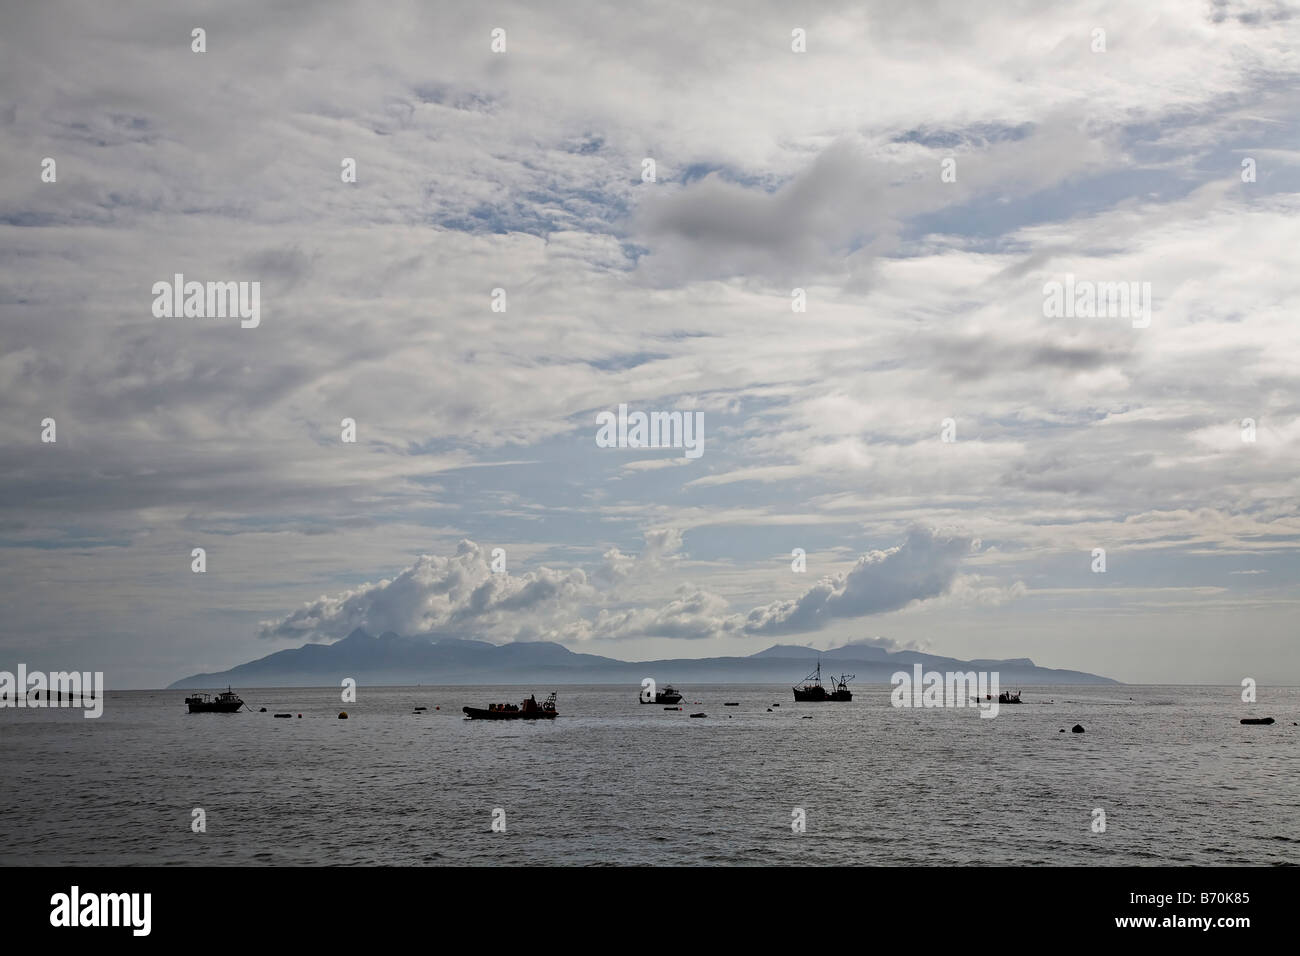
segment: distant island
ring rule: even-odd
[[[888,683],[891,675],[919,663],[928,671],[998,671],[1002,687],[1017,684],[1114,684],[1118,681],[1085,672],[1039,667],[1027,658],[1004,660],[961,660],[913,651],[888,651],[873,644],[855,643],[826,651],[794,645],[776,645],[749,656],[631,662],[575,652],[553,642],[522,642],[502,645],[430,635],[404,636],[388,632],[375,637],[360,628],[333,644],[311,644],[280,651],[222,672],[197,674],[174,682],[170,688],[335,686],[348,677],[369,685],[457,684],[637,684],[647,676],[660,682],[796,684],[819,661],[855,674],[859,682]]]

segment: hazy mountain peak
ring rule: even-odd
[[[726,657],[629,662],[570,650],[558,643],[542,641],[518,642],[503,645],[438,635],[402,636],[390,631],[375,639],[359,627],[346,638],[330,645],[311,643],[274,653],[218,674],[199,674],[177,681],[172,687],[265,686],[337,686],[342,678],[353,678],[360,684],[391,685],[426,683],[463,684],[603,683],[636,686],[647,676],[666,683],[786,683],[801,680],[818,660],[848,664],[861,682],[888,682],[892,673],[915,662],[934,669],[999,670],[1004,680],[1025,683],[1115,683],[1107,678],[1081,672],[1036,667],[1027,658],[1010,661],[962,661],[910,650],[890,652],[877,643],[862,643],[826,650],[797,645],[775,645],[747,657]]]

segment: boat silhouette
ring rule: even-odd
[[[684,696],[671,685],[665,685],[664,689],[655,693],[653,700],[644,694],[639,697],[640,704],[676,704],[681,702]]]
[[[214,697],[205,693],[200,693],[184,698],[190,713],[203,713],[207,712],[228,713],[237,712],[244,704],[243,700],[228,687],[226,691],[220,693]]]
[[[543,703],[538,704],[534,695],[517,705],[504,703],[490,705],[486,708],[463,707],[463,712],[471,719],[498,720],[520,720],[553,719],[558,715],[556,707],[557,694],[553,691]]]
[[[855,675],[842,674],[839,678],[830,678],[833,690],[828,691],[822,683],[820,672],[820,660],[818,662],[816,670],[805,678],[802,686],[792,688],[796,701],[811,702],[836,701],[851,701],[852,695],[847,686],[848,681],[854,679]]]

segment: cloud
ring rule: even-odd
[[[0,155],[17,174],[0,179],[0,402],[0,533],[10,656],[41,648],[102,660],[116,686],[143,686],[260,655],[259,629],[330,640],[356,621],[377,629],[444,628],[506,640],[528,635],[587,641],[613,635],[646,653],[659,633],[742,647],[750,608],[759,627],[824,627],[827,640],[848,636],[852,608],[888,606],[884,585],[836,581],[806,596],[772,554],[857,555],[861,539],[898,544],[913,524],[968,528],[991,543],[917,613],[891,616],[890,628],[915,640],[945,612],[950,626],[995,619],[1076,667],[1110,671],[1116,651],[1098,648],[1086,614],[1052,628],[1010,627],[1052,587],[1074,587],[1078,553],[1142,551],[1143,562],[1112,565],[1157,586],[1175,572],[1272,592],[1242,614],[1243,630],[1300,661],[1274,606],[1293,597],[1300,542],[1300,341],[1294,333],[1300,215],[1298,19],[1283,4],[1231,0],[1189,12],[1185,0],[1071,6],[1040,0],[987,9],[957,0],[829,2],[806,11],[808,53],[791,53],[788,4],[666,5],[660,17],[629,17],[613,5],[395,1],[379,18],[362,3],[330,3],[327,16],[235,0],[207,12],[208,53],[190,53],[188,17],[155,0],[124,6],[50,2],[0,5],[0,84],[21,92],[0,108]],[[620,404],[706,412],[707,454],[693,462],[594,448],[591,411]],[[263,281],[261,327],[151,317],[150,285],[179,271],[194,279]],[[1044,318],[1041,287],[1068,272],[1085,279],[1152,281],[1152,325]],[[354,589],[374,568],[404,569],[418,553],[454,555],[460,539],[511,543],[511,563],[535,574],[488,577],[479,555]],[[1204,639],[1194,655],[1131,640],[1123,651],[1162,670],[1218,654],[1207,613],[1172,630]],[[973,626],[945,627],[948,651],[986,638]],[[646,542],[642,531],[671,527],[691,545]],[[190,576],[187,555],[208,547],[209,573]],[[508,55],[487,52],[494,26],[509,30]],[[43,418],[58,419],[58,444],[38,441]],[[341,418],[358,422],[357,444],[339,442]],[[58,182],[40,182],[43,156],[58,159]],[[489,311],[496,287],[509,291],[509,312]],[[357,183],[340,181],[342,158],[357,159]],[[791,313],[793,287],[806,289],[808,312]],[[1026,567],[1027,600],[1006,600]],[[640,181],[646,157],[658,162],[658,182]],[[1090,50],[1095,27],[1107,30],[1107,52]],[[1257,160],[1257,182],[1240,180],[1245,157]],[[956,442],[938,439],[945,418],[956,420]],[[895,594],[926,593],[919,574]]]
[[[911,603],[943,595],[956,579],[959,562],[970,552],[973,539],[969,536],[945,535],[914,528],[901,545],[882,551],[874,551],[862,556],[850,571],[824,578],[796,599],[773,602],[750,611],[745,621],[745,632],[753,634],[779,634],[810,631],[824,627],[836,618],[854,618],[902,609]]]
[[[580,569],[561,570],[545,567],[517,576],[492,571],[485,551],[473,541],[462,540],[453,558],[424,555],[395,578],[315,601],[282,619],[262,623],[261,634],[264,638],[338,639],[359,626],[375,634],[390,630],[404,634],[439,632],[480,638],[589,640],[646,637],[693,640],[813,631],[823,628],[833,619],[852,619],[902,609],[914,603],[948,594],[956,586],[955,600],[990,605],[1023,594],[1023,584],[1006,592],[955,572],[960,561],[972,548],[973,538],[913,528],[900,546],[863,555],[850,571],[824,579],[795,600],[774,602],[743,615],[732,612],[727,598],[698,586],[680,585],[664,603],[649,605],[619,601],[619,590],[631,577],[652,578],[667,573],[667,560],[681,546],[681,531],[667,527],[646,532],[644,551],[633,557],[612,548],[590,577]]]
[[[332,597],[323,597],[280,620],[263,622],[260,633],[263,638],[305,637],[319,639],[342,637],[358,626],[376,634],[388,631],[409,634],[454,630],[475,634],[490,633],[497,622],[512,615],[534,615],[571,604],[593,593],[582,570],[562,571],[544,568],[517,576],[491,571],[490,558],[475,542],[462,539],[453,557],[421,555],[414,565],[391,580],[386,580]]]

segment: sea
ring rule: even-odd
[[[79,709],[0,709],[0,865],[652,865],[1213,865],[1300,865],[1300,688],[1259,688],[1257,703],[1243,703],[1239,686],[1025,686],[1020,705],[1003,705],[992,719],[972,707],[908,708],[891,706],[889,685],[856,685],[851,703],[795,703],[788,685],[691,685],[679,710],[639,703],[637,686],[361,686],[346,704],[339,688],[243,689],[250,712],[190,715],[178,690],[107,692],[102,717],[86,720]],[[557,691],[559,717],[553,721],[484,722],[465,719],[461,707],[513,701]],[[1240,725],[1240,717],[1275,717],[1272,726]]]

